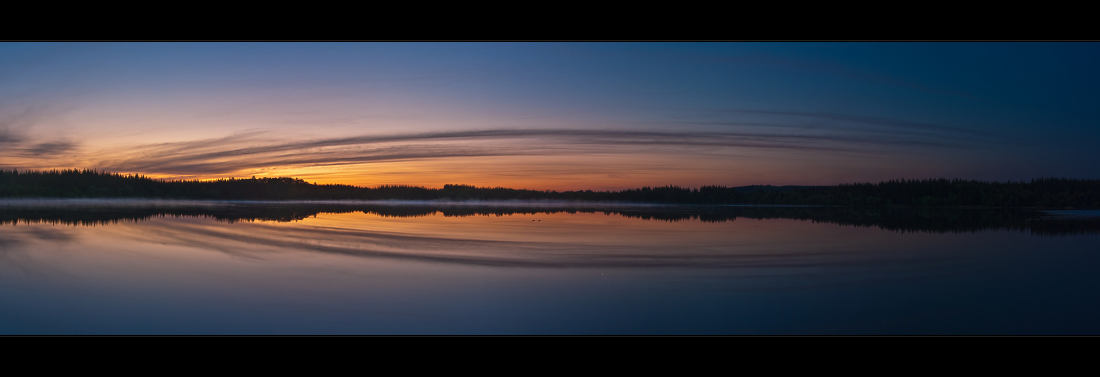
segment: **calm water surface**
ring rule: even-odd
[[[908,220],[883,220],[882,214],[816,215],[804,208],[773,212],[697,215],[692,210],[659,208],[590,210],[401,206],[353,210],[310,210],[307,204],[292,208],[271,204],[168,203],[75,205],[0,203],[0,331],[7,334],[1100,334],[1100,235],[1094,214],[1065,211],[1050,215],[1058,228],[1035,219],[988,220],[1016,216],[925,213]]]

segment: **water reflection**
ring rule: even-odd
[[[799,266],[839,262],[865,254],[866,248],[853,248],[846,238],[858,240],[851,232],[822,231],[821,226],[799,221],[773,221],[765,224],[725,222],[704,224],[685,222],[673,224],[599,213],[540,212],[502,216],[461,217],[433,215],[410,217],[380,216],[371,212],[328,213],[294,222],[264,221],[238,221],[229,223],[200,216],[152,216],[107,224],[98,222],[86,227],[58,227],[45,221],[22,221],[17,225],[0,228],[3,245],[34,249],[28,245],[44,242],[63,243],[94,237],[108,237],[119,243],[150,245],[168,245],[217,251],[237,257],[262,260],[277,254],[306,252],[359,257],[487,266],[559,268],[586,267],[636,268],[670,267]],[[790,238],[786,232],[801,233],[803,237]]]
[[[912,258],[912,254],[881,255],[873,253],[884,241],[880,229],[903,233],[958,233],[1004,230],[1054,236],[1100,233],[1100,218],[1015,210],[834,208],[826,207],[721,207],[590,205],[586,207],[519,205],[402,205],[359,203],[216,202],[128,201],[121,204],[111,201],[40,201],[16,205],[9,202],[0,213],[0,224],[15,225],[0,234],[0,249],[36,241],[66,242],[80,238],[79,234],[106,234],[139,242],[202,248],[242,257],[263,259],[275,250],[489,266],[556,267],[665,267],[808,266],[888,258]],[[27,226],[35,224],[91,226],[88,230]]]
[[[41,201],[0,205],[0,333],[115,334],[733,334],[1100,334],[1100,287],[1094,272],[1100,257],[1095,251],[1098,215],[1078,212],[862,209],[787,207],[702,207],[515,205],[390,205],[374,203],[274,203]]]
[[[323,214],[363,213],[387,217],[426,217],[438,214],[447,217],[528,215],[570,213],[600,213],[638,219],[670,222],[689,221],[716,223],[747,219],[790,219],[862,227],[870,227],[899,232],[951,233],[1008,230],[1049,236],[1100,233],[1100,216],[1091,211],[1047,211],[1008,209],[928,208],[893,208],[729,206],[618,205],[612,204],[534,203],[500,203],[489,205],[463,204],[332,202],[246,202],[106,200],[0,200],[0,224],[42,223],[73,225],[102,225],[128,221],[143,221],[156,217],[203,217],[231,223],[242,221],[297,221]]]

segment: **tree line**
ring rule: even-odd
[[[0,210],[0,226],[41,223],[97,226],[129,221],[144,221],[157,217],[202,217],[231,223],[243,221],[270,221],[283,222],[298,221],[325,213],[348,213],[359,212],[386,217],[420,217],[440,214],[449,217],[484,216],[503,216],[521,214],[594,213],[663,222],[693,221],[716,223],[747,219],[791,219],[861,227],[871,227],[898,232],[957,233],[1002,230],[1029,232],[1035,235],[1058,236],[1086,234],[1100,234],[1100,217],[1059,217],[1035,210],[966,208],[797,206],[625,206],[610,204],[605,207],[591,206],[573,208],[563,207],[449,205],[445,204],[392,205],[352,202],[284,202],[270,203],[238,202],[219,206],[167,207],[115,206],[92,207],[79,211],[64,208],[7,206]]]
[[[875,207],[906,206],[925,207],[1057,208],[1100,209],[1100,180],[1045,178],[1014,182],[991,182],[955,179],[893,180],[877,183],[861,183],[826,186],[705,186],[694,188],[676,186],[646,187],[616,191],[541,191],[498,187],[494,188],[450,184],[438,189],[413,186],[389,185],[370,188],[336,184],[315,184],[293,178],[268,178],[162,181],[139,175],[127,175],[91,170],[67,170],[33,171],[0,170],[0,198],[148,198],[226,200],[442,200],[467,201],[544,200],[681,204],[812,205]]]

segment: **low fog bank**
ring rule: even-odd
[[[549,200],[461,201],[439,200],[183,200],[161,199],[117,199],[113,198],[99,199],[51,199],[21,198],[19,199],[0,199],[0,207],[72,208],[112,207],[127,208],[160,208],[207,207],[262,205],[266,206],[279,205],[344,205],[421,206],[444,207],[448,206],[495,207],[556,208],[659,208],[681,206],[674,204],[607,202],[593,202]]]
[[[566,201],[560,200],[513,200],[491,201],[479,201],[475,200],[465,201],[441,200],[375,200],[367,201],[345,200],[333,200],[331,201],[281,201],[273,203],[304,204],[321,204],[374,205],[401,206],[475,206],[498,207],[521,207],[544,208],[589,208],[628,207],[657,208],[679,206],[675,204],[645,203],[607,202]],[[250,201],[243,201],[240,203],[259,203]]]
[[[1100,217],[1100,210],[1049,210],[1047,211],[1041,211],[1050,217],[1059,218],[1063,217],[1068,218],[1093,218]]]

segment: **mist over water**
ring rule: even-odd
[[[0,198],[0,208],[95,208],[99,207],[116,208],[171,208],[190,207],[223,208],[235,206],[331,206],[338,205],[347,206],[438,207],[495,207],[528,208],[581,209],[628,208],[666,208],[674,206],[666,204],[598,202],[545,200],[517,200],[485,201],[471,200],[461,201],[439,200],[266,200],[202,200],[107,198],[86,198],[66,199],[44,198]]]

